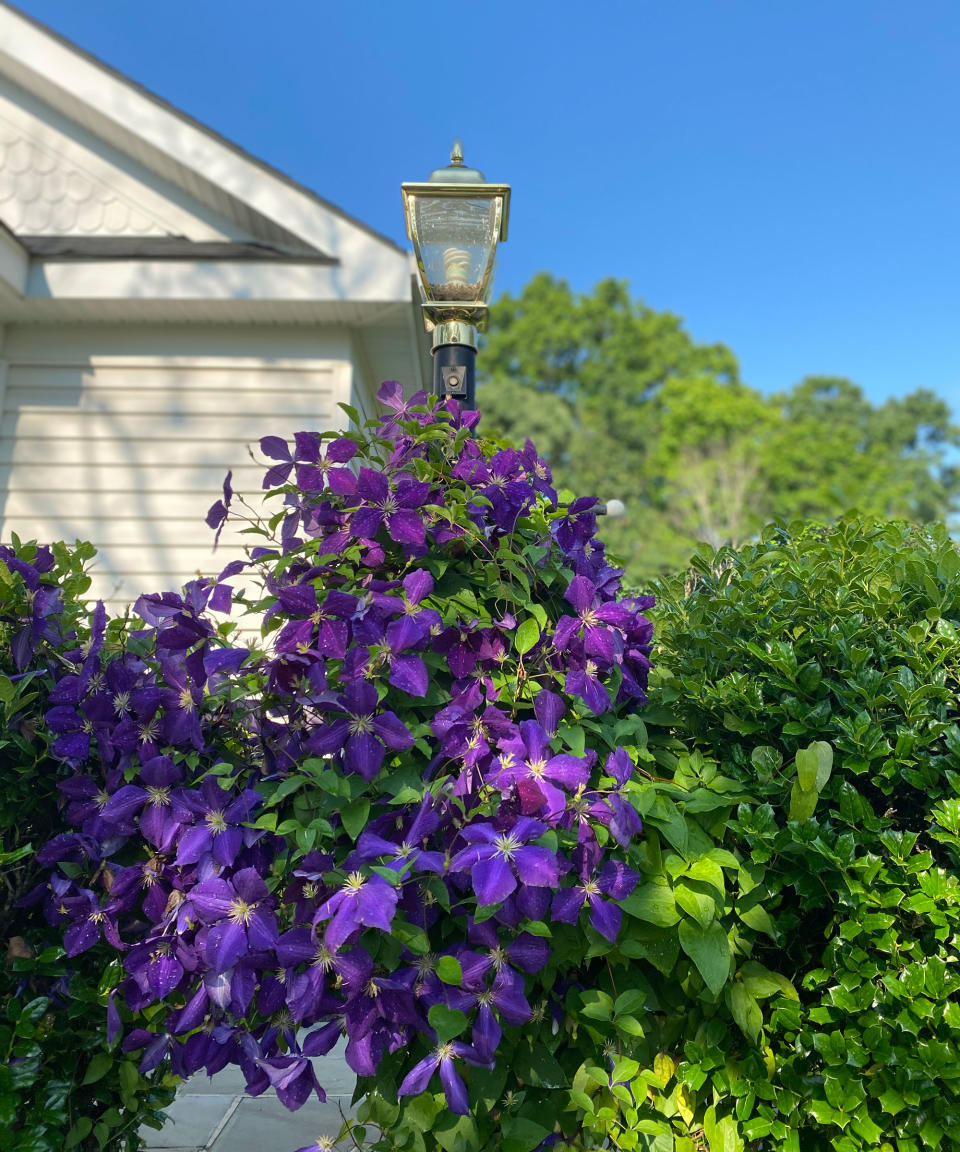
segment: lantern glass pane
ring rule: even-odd
[[[425,274],[430,299],[441,301],[482,301],[487,287],[499,222],[496,196],[431,196],[422,194],[415,195],[416,233],[421,265]]]

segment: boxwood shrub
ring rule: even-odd
[[[732,1085],[748,1146],[760,1149],[907,1152],[960,1146],[960,1010],[957,930],[960,923],[960,733],[957,698],[960,669],[960,554],[944,528],[870,522],[853,515],[830,527],[770,526],[761,539],[738,550],[699,553],[686,576],[662,584],[656,618],[660,665],[656,685],[660,705],[669,704],[696,755],[721,761],[725,774],[750,788],[753,797],[731,813],[726,844],[741,857],[761,911],[754,959],[788,976],[800,992],[800,1001],[762,1001],[740,980],[728,990],[746,1043],[765,1053],[765,1077]],[[777,1137],[754,1103],[775,1096],[777,1117],[788,1119],[788,1133]]]

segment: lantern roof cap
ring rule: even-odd
[[[461,141],[457,138],[452,145],[449,166],[435,170],[431,173],[429,179],[429,183],[459,183],[482,184],[486,182],[482,172],[465,166],[463,158],[463,150]]]

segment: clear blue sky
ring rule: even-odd
[[[806,373],[840,374],[858,381],[874,399],[928,386],[960,408],[960,10],[955,0],[673,0],[434,3],[388,0],[183,0],[20,0],[22,9],[398,242],[405,242],[398,185],[445,163],[453,136],[463,137],[467,162],[514,189],[510,238],[498,258],[497,289],[515,291],[544,268],[586,291],[603,276],[623,277],[650,306],[682,315],[696,340],[726,342],[739,357],[746,382],[767,391],[788,387]]]

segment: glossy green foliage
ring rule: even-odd
[[[135,1152],[144,1145],[137,1132],[141,1125],[162,1126],[161,1109],[173,1099],[173,1082],[161,1072],[140,1075],[137,1059],[107,1048],[107,1000],[122,974],[114,951],[103,944],[69,961],[64,958],[61,929],[48,926],[39,906],[17,905],[50,871],[37,864],[34,852],[55,835],[65,831],[57,782],[66,769],[48,754],[44,716],[53,679],[89,637],[88,612],[82,598],[90,582],[83,567],[94,551],[86,544],[71,550],[59,543],[48,553],[53,562],[45,571],[35,546],[15,544],[9,563],[0,560],[0,870],[3,882],[0,892],[0,1148],[5,1152]],[[40,574],[38,589],[30,588],[15,563]]]
[[[752,795],[730,816],[725,846],[740,856],[753,888],[754,960],[791,978],[800,1002],[763,999],[767,985],[744,973],[741,990],[731,989],[731,1006],[746,1037],[768,1048],[766,1061],[734,1091],[741,1132],[751,1148],[789,1152],[951,1149],[960,1146],[960,882],[960,731],[956,696],[960,674],[960,555],[944,530],[847,518],[832,528],[770,527],[756,544],[697,556],[687,577],[661,586],[656,620],[660,665],[655,693],[675,711],[688,741]],[[788,1132],[779,1133],[759,1104],[773,1098]]]

